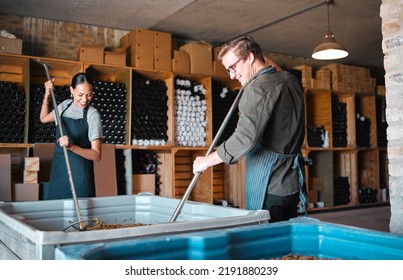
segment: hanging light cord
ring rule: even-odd
[[[327,13],[328,27],[328,32],[331,32],[330,25],[330,19],[329,6],[332,2],[332,0],[326,0],[327,9]]]

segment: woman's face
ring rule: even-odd
[[[73,94],[73,99],[74,105],[80,108],[84,108],[88,106],[92,100],[93,98],[93,88],[91,84],[86,83],[82,83],[82,84],[77,85],[75,89],[74,90],[71,86],[70,89],[72,96]]]

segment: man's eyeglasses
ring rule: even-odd
[[[238,59],[237,61],[230,66],[229,65],[228,69],[225,69],[228,74],[235,74],[236,72],[235,67],[236,69],[237,64],[243,59]]]

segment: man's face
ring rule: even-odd
[[[251,66],[248,59],[241,59],[236,56],[232,50],[230,50],[224,55],[222,59],[222,63],[227,71],[231,79],[235,79],[239,81],[243,87],[249,80],[253,76],[249,73],[251,73]]]

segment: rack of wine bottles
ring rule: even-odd
[[[115,161],[116,171],[117,187],[118,195],[125,195],[127,194],[126,187],[126,169],[125,165],[126,157],[124,153],[124,150],[119,149],[115,149]]]
[[[312,147],[323,147],[324,143],[325,134],[326,132],[324,126],[320,126],[308,125],[307,128],[307,141],[309,146]]]
[[[346,147],[347,145],[347,116],[346,103],[342,102],[340,102],[337,96],[333,95],[332,96],[332,121],[333,143],[333,147]]]
[[[224,120],[239,92],[239,90],[232,90],[217,84],[213,83],[212,88],[212,92],[213,124],[213,137],[215,137]],[[216,144],[219,145],[223,142],[230,137],[235,130],[238,119],[238,107],[236,107],[231,116],[226,126]]]
[[[362,204],[369,203],[374,203],[378,201],[377,198],[377,189],[371,188],[359,188],[358,193],[359,198],[359,202]]]
[[[378,97],[377,100],[376,104],[376,108],[377,132],[377,141],[378,147],[387,147],[387,133],[386,133],[388,125],[386,121],[386,99],[383,97]]]
[[[191,80],[178,77],[175,80],[174,90],[175,92],[175,118],[176,122],[175,126],[176,134],[176,141],[179,146],[198,147],[202,147],[206,146],[206,141],[205,139],[207,135],[206,130],[207,123],[206,114],[207,106],[205,98],[206,90],[203,85]]]
[[[98,111],[100,113],[103,129],[103,143],[110,144],[126,144],[126,113],[127,91],[124,83],[94,81],[94,97],[92,104]]]
[[[348,204],[350,201],[350,185],[347,177],[340,176],[336,176],[335,178],[334,176],[333,187],[334,192],[333,196],[334,206],[343,205]]]
[[[25,109],[26,100],[24,92],[19,88],[17,83],[11,82],[0,82],[0,122],[1,126],[0,135],[0,143],[24,143]]]
[[[368,147],[368,149],[371,145],[370,142],[371,124],[371,120],[368,118],[364,116],[357,113],[356,116],[356,145],[359,147]]]
[[[155,174],[155,194],[159,195],[159,189],[160,181],[158,171],[159,167],[158,166],[160,163],[158,159],[158,155],[155,151],[137,150],[132,150],[132,174]]]
[[[165,146],[168,140],[168,103],[167,86],[163,80],[137,79],[133,82],[132,91],[132,144],[140,146]]]
[[[45,90],[43,84],[30,84],[30,97],[29,120],[29,126],[28,141],[31,143],[54,143],[56,140],[55,136],[56,134],[56,127],[54,122],[44,124],[40,122],[40,113],[42,106]],[[56,102],[58,105],[65,100],[70,98],[71,93],[70,92],[69,86],[54,86],[54,95]],[[52,100],[49,100],[49,111],[53,111],[53,104]]]

